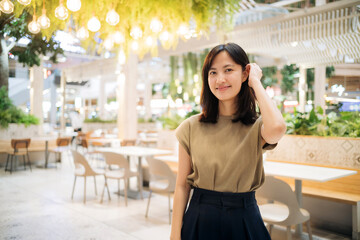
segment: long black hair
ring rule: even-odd
[[[203,83],[202,87],[200,105],[201,103],[202,111],[199,121],[202,122],[207,122],[216,123],[218,118],[219,112],[219,101],[216,97],[211,91],[208,82],[208,75],[213,61],[216,56],[222,51],[226,51],[233,60],[236,63],[242,66],[244,72],[248,63],[249,65],[249,60],[247,55],[243,49],[238,45],[234,43],[228,43],[226,44],[222,44],[215,47],[209,52],[205,59],[204,64],[202,70],[202,79]],[[236,103],[237,108],[232,121],[235,122],[241,121],[245,125],[253,124],[258,117],[256,110],[256,106],[255,102],[256,98],[253,89],[248,86],[248,77],[242,84],[241,89],[237,96]]]

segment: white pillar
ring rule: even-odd
[[[64,117],[65,111],[66,101],[65,96],[66,96],[65,92],[66,86],[66,78],[65,73],[63,70],[61,73],[60,87],[61,91],[61,97],[60,95],[61,101],[61,108],[60,125],[60,129],[63,133],[65,130],[65,115]]]
[[[43,122],[43,112],[42,108],[43,102],[43,87],[44,77],[43,70],[42,61],[40,61],[40,66],[35,66],[35,65],[31,68],[30,69],[30,113],[39,118],[41,125]]]
[[[314,105],[315,107],[319,106],[323,109],[325,110],[325,100],[324,96],[325,94],[326,74],[326,67],[324,66],[317,66],[319,67],[315,67],[314,75]]]
[[[106,82],[104,78],[102,77],[100,77],[99,82],[99,91],[98,102],[97,100],[99,110],[98,114],[101,119],[105,119],[105,105],[106,101],[105,86]]]
[[[151,108],[152,90],[152,84],[150,80],[151,79],[146,79],[145,86],[144,104],[145,108],[145,120],[147,120],[151,118],[152,117]]]
[[[300,74],[298,87],[299,93],[299,109],[297,109],[301,112],[305,112],[306,96],[306,68],[305,68],[302,66],[299,67],[299,72]]]
[[[56,124],[56,115],[57,109],[56,105],[57,99],[56,88],[55,79],[55,75],[53,74],[50,81],[50,92],[51,100],[50,117],[50,122],[52,126],[55,126]]]
[[[324,5],[326,4],[326,0],[316,0],[315,2],[315,6],[319,6]]]
[[[118,136],[121,139],[137,139],[137,115],[136,104],[137,93],[136,89],[137,79],[137,70],[138,60],[135,54],[131,53],[128,58],[127,62],[123,68],[123,72],[119,74],[117,80],[118,84],[117,91],[118,113],[117,126],[119,131]]]

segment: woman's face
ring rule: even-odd
[[[247,79],[247,73],[242,70],[242,66],[234,62],[234,61],[226,51],[222,51],[215,57],[210,68],[208,75],[208,82],[211,92],[217,97],[219,101],[226,102],[228,101],[233,102],[235,101],[237,95],[240,91],[242,83]]]

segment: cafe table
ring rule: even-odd
[[[58,139],[56,138],[58,137],[54,136],[50,135],[52,136],[46,136],[32,137],[31,140],[37,141],[41,141],[45,142],[45,162],[44,166],[39,165],[38,167],[48,168],[49,166],[48,167],[49,151],[49,141],[54,140]]]
[[[300,207],[302,207],[302,180],[306,180],[320,182],[325,182],[336,179],[356,174],[358,172],[351,170],[339,169],[333,168],[314,166],[298,164],[279,162],[275,162],[267,160],[264,165],[264,170],[266,175],[290,178],[295,180],[295,194],[298,201]],[[300,224],[296,226],[296,235],[300,235],[302,231],[302,225]]]
[[[124,156],[131,157],[136,157],[138,160],[138,170],[140,177],[139,176],[140,182],[139,187],[140,187],[139,191],[135,191],[129,190],[128,193],[128,197],[130,198],[137,199],[141,198],[141,194],[142,192],[144,197],[148,197],[148,193],[144,193],[142,183],[143,183],[142,166],[142,158],[151,157],[155,156],[156,155],[161,155],[172,154],[172,151],[168,150],[152,148],[135,146],[121,146],[123,147],[109,148],[97,148],[96,150],[99,152],[111,152],[124,155]]]
[[[320,182],[325,182],[336,179],[356,174],[357,171],[324,167],[305,165],[293,163],[276,162],[267,160],[264,164],[264,170],[266,175],[291,178],[295,180],[295,194],[298,201],[300,207],[302,207],[302,181],[305,180]],[[164,161],[168,163],[175,172],[177,166],[173,166],[178,162],[178,156],[160,156],[155,158]],[[300,224],[296,226],[296,234],[300,235],[302,231],[302,227]]]

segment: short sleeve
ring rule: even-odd
[[[271,150],[275,148],[277,145],[277,143],[273,144],[270,144],[266,142],[262,148],[263,151],[267,150]],[[262,117],[260,117],[256,120],[258,121],[258,126],[259,128],[258,131],[260,141],[262,139],[261,132],[261,128],[263,124],[263,122]]]
[[[189,119],[187,119],[180,124],[176,130],[175,134],[179,142],[190,156],[190,123]]]

